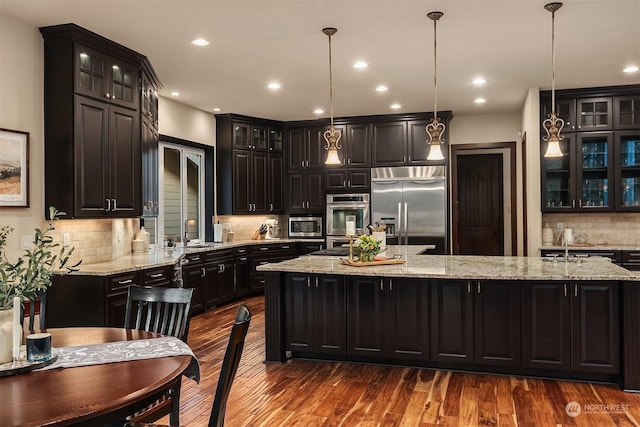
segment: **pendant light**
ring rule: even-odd
[[[342,163],[338,155],[338,150],[342,148],[339,142],[342,136],[340,131],[335,129],[333,121],[333,98],[332,75],[332,67],[331,36],[337,32],[336,28],[329,27],[321,29],[323,33],[329,37],[329,72],[330,94],[330,124],[329,129],[324,132],[323,136],[326,142],[325,150],[327,150],[327,158],[325,162],[326,165],[338,165]]]
[[[552,88],[551,92],[552,96],[551,105],[552,112],[543,122],[543,126],[548,136],[542,138],[547,144],[547,149],[543,157],[562,157],[563,155],[559,142],[565,138],[560,134],[564,125],[564,121],[557,115],[555,110],[556,106],[555,97],[555,13],[562,5],[561,1],[545,4],[544,8],[552,13]]]
[[[435,11],[427,14],[428,18],[433,19],[434,27],[434,110],[432,122],[426,126],[426,130],[429,136],[429,140],[428,144],[430,148],[427,160],[445,160],[440,146],[445,142],[442,136],[445,130],[445,126],[437,116],[437,50],[436,27],[437,21],[443,16],[442,12]]]

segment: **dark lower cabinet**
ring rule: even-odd
[[[293,243],[267,243],[259,245],[254,245],[250,247],[251,272],[250,275],[250,293],[264,292],[265,284],[266,284],[265,273],[257,271],[256,267],[267,263],[271,263],[294,258],[298,255],[297,245]]]
[[[232,299],[235,295],[234,271],[235,265],[234,250],[226,250],[224,251],[214,251],[205,253],[205,308],[209,308],[215,306],[221,302]]]
[[[416,279],[385,279],[373,277],[354,277],[349,279],[348,294],[348,355],[353,356],[371,358],[388,358],[402,360],[427,360],[429,352],[428,288],[425,281]]]
[[[249,250],[245,247],[236,249],[235,275],[234,279],[235,287],[235,296],[239,297],[247,295],[250,291],[250,277],[251,267],[249,257]]]
[[[189,254],[184,257],[187,262],[183,267],[182,271],[183,287],[194,289],[192,296],[191,309],[191,314],[203,312],[205,307],[204,302],[204,281],[205,273],[203,259],[203,254],[200,253],[196,254]]]
[[[495,282],[456,280],[437,280],[431,285],[431,357],[434,361],[516,367],[521,367],[521,296],[520,285],[505,281]]]
[[[285,346],[287,350],[308,353],[339,355],[346,355],[346,298],[344,277],[339,276],[288,274],[285,279],[284,298],[284,312],[286,328],[285,333]]]
[[[618,284],[613,282],[549,283],[526,283],[523,310],[523,366],[531,368],[588,373],[617,374],[620,372],[620,332]]]

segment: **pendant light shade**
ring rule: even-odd
[[[440,146],[444,143],[443,135],[446,127],[437,116],[437,39],[436,37],[437,33],[436,29],[437,21],[443,16],[442,12],[435,11],[427,14],[428,18],[432,19],[434,26],[434,110],[432,122],[426,126],[426,130],[429,136],[429,140],[428,144],[430,147],[427,160],[445,160]]]
[[[322,29],[323,33],[329,37],[329,72],[330,94],[330,128],[324,132],[323,136],[326,142],[325,149],[328,153],[325,163],[327,165],[338,165],[342,163],[338,155],[338,150],[340,150],[341,146],[339,142],[341,137],[341,132],[334,127],[333,118],[333,98],[332,75],[332,62],[331,37],[337,32],[336,28],[327,27]]]
[[[556,106],[555,97],[555,13],[563,4],[559,2],[545,4],[544,8],[548,11],[552,13],[552,91],[551,89],[552,97],[551,106],[552,112],[542,123],[547,135],[543,139],[547,144],[547,149],[543,157],[562,157],[563,154],[559,143],[565,138],[560,134],[564,125],[564,121],[558,117],[555,110]]]

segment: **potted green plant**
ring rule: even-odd
[[[14,230],[7,226],[0,227],[0,364],[11,360],[12,350],[13,321],[12,316],[13,303],[15,296],[22,301],[30,299],[40,292],[50,288],[53,274],[64,274],[76,270],[81,261],[70,266],[70,258],[74,251],[74,247],[68,248],[55,243],[51,234],[55,228],[52,222],[66,214],[53,207],[49,207],[49,221],[45,229],[35,228],[33,244],[32,248],[27,250],[13,263],[6,258],[5,248],[7,236]],[[1,335],[8,331],[11,336]],[[7,326],[8,321],[11,325]]]
[[[380,251],[380,241],[371,235],[362,235],[354,242],[353,246],[356,251],[359,261],[364,262],[369,262],[373,261],[375,257]]]

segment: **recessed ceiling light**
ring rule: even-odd
[[[395,103],[389,106],[391,107],[389,108],[394,109],[400,109],[401,107],[401,105],[397,103]]]
[[[179,96],[180,94],[179,92],[175,91],[171,92],[171,95],[174,96]]]
[[[214,113],[215,112],[217,112],[221,111],[221,109],[217,107],[213,108]]]
[[[623,72],[628,73],[633,73],[639,71],[640,69],[639,67],[635,65],[630,65],[632,66],[626,66],[628,67],[624,68]]]
[[[368,64],[366,62],[362,61],[356,61],[353,66],[354,68],[359,69],[367,68],[368,66]]]
[[[275,82],[270,82],[267,87],[270,89],[275,90],[280,89],[281,87],[281,85],[279,83]]]
[[[378,92],[384,92],[388,91],[388,88],[385,86],[381,85],[375,88],[377,89],[374,89]]]
[[[316,113],[317,115],[325,113],[324,112],[324,110],[320,108],[317,108],[313,111],[315,115]]]
[[[196,46],[207,46],[211,43],[208,40],[200,38],[199,38],[192,40],[191,43]]]
[[[482,98],[477,98],[473,101],[477,104],[481,104],[486,103],[486,99]]]
[[[477,86],[483,85],[487,82],[486,79],[485,79],[481,77],[478,77],[472,80],[472,84],[476,85]]]

